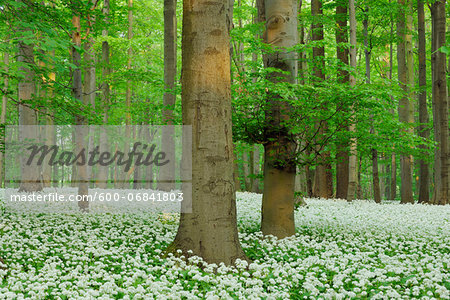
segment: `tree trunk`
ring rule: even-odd
[[[128,78],[126,85],[126,97],[125,101],[126,105],[125,122],[125,139],[123,147],[124,147],[124,156],[127,157],[130,150],[131,132],[131,109],[132,87],[132,81]],[[133,51],[131,43],[132,43],[133,31],[133,0],[128,0],[128,29],[127,36],[129,44],[127,56],[127,71],[130,75],[128,76],[131,77]],[[119,181],[118,187],[125,189],[130,189],[129,175],[126,171],[117,169],[118,175],[117,177]]]
[[[255,193],[260,193],[260,181],[258,177],[257,176],[259,175],[260,171],[260,152],[259,148],[257,144],[255,144],[252,151],[253,155],[253,169],[252,173],[254,177],[253,179],[251,191]]]
[[[366,83],[369,84],[371,83],[371,67],[370,62],[372,49],[368,42],[368,19],[369,7],[366,6],[365,11],[365,17],[363,21],[364,33],[365,59],[366,79]],[[374,148],[371,149],[372,159],[372,182],[374,199],[376,203],[381,203],[381,196],[379,175],[378,162],[378,151]],[[375,131],[372,125],[370,130],[371,134],[375,134]],[[371,114],[371,120],[373,120],[373,116]]]
[[[294,213],[294,201],[296,166],[295,162],[291,156],[295,152],[296,144],[293,136],[289,134],[287,129],[283,123],[289,120],[290,105],[282,100],[277,94],[269,94],[269,107],[266,113],[266,136],[267,140],[264,146],[264,189],[262,203],[262,214],[261,229],[264,235],[270,234],[282,238],[295,234]],[[286,0],[282,1],[266,0],[265,4],[266,30],[264,34],[264,42],[280,49],[295,46],[298,38],[297,25],[297,4],[295,0]],[[283,82],[296,83],[297,73],[296,52],[287,52],[272,53],[265,55],[264,67],[281,69],[288,74],[282,74],[276,71],[267,75],[272,82]]]
[[[50,147],[55,144],[55,131],[53,117],[53,112],[51,108],[51,102],[54,96],[53,93],[53,86],[55,79],[55,73],[50,71],[49,77],[49,81],[48,83],[45,77],[42,78],[40,96],[42,99],[46,99],[50,106],[45,109],[45,126],[43,130],[43,136],[45,145]],[[51,186],[52,174],[52,167],[49,163],[50,158],[46,156],[43,162],[42,167],[42,183],[44,188]],[[45,63],[40,60],[39,65],[40,68],[45,68]],[[52,51],[50,55],[54,56],[56,52]],[[51,70],[53,66],[47,66]]]
[[[133,176],[133,189],[141,189],[142,187],[141,168],[140,166],[136,166],[134,167]],[[142,136],[142,126],[133,126],[133,131],[134,141],[140,140]]]
[[[95,108],[96,85],[95,66],[95,55],[93,49],[94,39],[90,36],[86,41],[84,45],[84,53],[83,57],[84,61],[84,73],[83,96],[83,103],[93,109]],[[90,183],[93,176],[93,166],[87,166],[87,177]],[[89,140],[88,144],[87,151],[91,151],[94,146],[94,141],[93,137],[89,134]],[[88,133],[90,131],[90,127],[85,129]],[[85,123],[90,123],[89,121]]]
[[[177,48],[176,43],[177,39],[176,12],[176,0],[164,0],[164,84],[166,90],[163,97],[163,125],[173,125],[173,111],[176,100],[175,87],[175,80],[177,69]],[[164,126],[162,132],[162,151],[166,153],[166,157],[169,161],[169,163],[160,169],[158,189],[168,191],[175,189],[175,159],[174,155],[175,151],[174,138],[174,128],[170,127]]]
[[[244,183],[245,187],[245,191],[250,191],[251,189],[251,181],[250,177],[251,173],[250,168],[250,162],[251,158],[248,154],[248,152],[247,145],[245,145],[242,153],[243,171]]]
[[[233,149],[231,116],[230,55],[229,49],[230,41],[226,19],[228,0],[194,0],[184,3],[183,12],[182,77],[182,104],[183,124],[192,126],[192,212],[187,214],[189,202],[182,201],[183,212],[180,217],[180,224],[174,241],[167,251],[179,249],[186,253],[189,249],[209,263],[224,263],[228,265],[234,264],[236,259],[247,259],[239,243],[237,227],[235,192],[233,180]],[[187,189],[186,184],[182,190]]]
[[[234,143],[233,146],[234,151],[233,152],[233,176],[235,184],[235,190],[237,191],[241,191],[241,185],[239,175],[239,166],[238,157],[237,159],[238,154],[236,148],[236,143]]]
[[[357,152],[357,141],[355,137],[352,137],[350,143],[349,171],[349,180],[347,196],[347,200],[351,201],[355,199],[356,190],[358,185],[358,180],[357,173],[358,175]],[[349,12],[350,34],[350,65],[352,69],[356,70],[356,29],[356,19],[355,4],[355,0],[349,0]],[[351,72],[349,80],[350,86],[353,87],[356,85],[356,80],[355,76]],[[356,130],[354,121],[350,125],[349,131],[354,134]]]
[[[399,84],[402,89],[404,94],[399,101],[398,111],[399,117],[399,121],[406,124],[411,123],[410,114],[411,104],[407,96],[408,90],[407,83],[408,85],[408,68],[406,58],[406,39],[405,8],[405,0],[398,0],[399,12],[397,19],[397,51],[398,73],[398,78]],[[401,203],[414,203],[412,192],[412,155],[402,154],[400,162],[401,168],[400,167],[401,175]]]
[[[336,40],[337,46],[336,51],[337,58],[342,65],[338,72],[338,81],[343,84],[349,83],[349,72],[344,68],[349,66],[349,52],[346,44],[348,43],[347,22],[347,2],[340,0],[336,7]],[[346,199],[347,195],[349,179],[349,164],[348,141],[344,141],[336,145],[337,149],[336,158],[336,198],[342,199]],[[340,129],[348,131],[348,125]]]
[[[448,106],[447,91],[446,68],[446,54],[438,49],[446,45],[446,29],[445,0],[441,0],[432,4],[432,71],[432,77],[433,83],[432,87],[433,109],[433,122],[435,139],[438,145],[435,151],[435,185],[432,203],[444,205],[448,203],[448,151]]]
[[[103,119],[103,124],[108,125],[108,109],[110,102],[110,89],[109,85],[110,65],[109,57],[110,55],[109,43],[106,41],[102,41],[102,80],[103,78],[102,87],[102,95]],[[99,166],[98,170],[97,181],[97,186],[103,189],[107,188],[108,176],[108,166]],[[99,144],[100,152],[109,151],[108,136],[106,130],[102,129],[100,132]],[[105,17],[105,28],[102,32],[103,38],[108,36],[109,10],[109,0],[104,0],[103,13]]]
[[[424,0],[417,0],[418,26],[418,50],[419,72],[419,92],[418,96],[419,108],[419,136],[425,139],[429,139],[430,132],[428,126],[429,119],[427,105],[427,94],[426,87],[427,83],[426,64],[426,49],[425,26]],[[419,170],[419,203],[429,203],[429,165],[425,160],[421,159],[419,162],[420,165]],[[422,150],[426,150],[425,146],[421,145]]]
[[[79,11],[78,13],[75,9],[73,13],[72,24],[75,29],[72,34],[72,62],[75,67],[73,70],[73,81],[72,94],[73,98],[81,104],[87,104],[83,102],[82,91],[81,60],[81,55],[78,49],[81,47],[81,28]],[[75,139],[76,153],[80,153],[86,146],[85,140],[86,134],[86,115],[85,117],[86,111],[84,111],[84,114],[77,114],[76,118]],[[88,183],[87,164],[85,163],[77,166],[78,195],[85,198],[88,193]],[[87,199],[83,199],[77,202],[81,211],[88,211],[89,207],[89,203]]]
[[[322,151],[318,158],[318,163],[316,167],[316,179],[318,196],[322,198],[331,198],[333,194],[333,188],[331,168],[329,151]],[[322,0],[311,0],[311,12],[313,17],[312,32],[312,41],[323,41],[324,39],[323,21],[321,20],[323,16],[322,4]],[[325,75],[324,71],[325,67],[325,50],[324,46],[313,47],[314,71],[314,80],[317,82],[325,81]],[[320,127],[318,133],[319,139],[325,135],[328,129],[328,125],[326,121],[324,121],[316,125]],[[320,144],[323,141],[317,140]],[[322,109],[326,109],[324,106]]]
[[[152,164],[148,165],[150,166],[145,166],[145,188],[148,189],[152,189],[154,188],[153,183],[154,180]],[[150,130],[148,125],[144,127],[144,137],[146,140],[150,140]]]
[[[8,74],[9,68],[9,53],[5,50],[3,58],[3,62],[5,66],[4,71],[5,73],[3,83],[3,87],[5,92],[8,91],[9,85],[9,78]],[[5,120],[6,122],[6,118],[7,102],[8,98],[6,93],[3,93],[2,100],[0,118],[0,125],[2,126],[6,125]],[[4,156],[3,151],[0,151],[0,188],[3,187],[4,181],[5,181],[4,162],[3,160]],[[3,133],[6,134],[5,130]]]
[[[35,64],[33,50],[34,44],[26,43],[19,39],[18,48],[19,48],[17,60],[21,65],[19,67],[19,71],[23,76],[18,83],[19,118],[19,125],[37,125],[37,118],[36,111],[30,108],[36,91],[35,80],[35,74],[32,67]],[[23,158],[21,167],[22,172],[19,191],[26,192],[34,192],[41,191],[43,187],[40,178],[40,170],[39,166],[26,165],[26,160]],[[27,127],[26,129],[20,131],[20,137],[22,141],[31,140],[35,140],[38,135],[35,128],[31,127]],[[31,29],[26,28],[20,28],[20,31],[24,33]]]

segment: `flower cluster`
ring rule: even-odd
[[[280,240],[270,236],[264,237],[260,231],[261,194],[237,193],[238,223],[242,247],[252,262],[239,261],[232,267],[207,263],[195,255],[187,258],[179,253],[165,257],[163,251],[175,237],[179,217],[174,214],[164,214],[153,211],[134,211],[119,214],[103,213],[75,214],[26,213],[4,208],[0,220],[0,257],[5,261],[5,268],[0,262],[0,299],[42,298],[59,299],[199,299],[259,299],[318,298],[331,299],[364,298],[383,299],[392,298],[449,299],[450,280],[449,276],[450,254],[450,206],[402,205],[396,203],[376,204],[371,201],[356,200],[351,203],[339,200],[306,199],[308,205],[297,210],[295,216],[297,231],[295,236]]]

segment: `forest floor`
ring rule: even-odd
[[[394,298],[449,299],[450,281],[450,206],[402,205],[390,201],[379,205],[372,201],[358,200],[351,203],[341,200],[306,199],[307,206],[298,208],[295,214],[297,235],[280,241],[272,237],[263,238],[259,231],[261,195],[249,193],[237,193],[238,221],[241,243],[252,263],[239,261],[235,267],[208,265],[198,257],[182,258],[170,257],[164,258],[163,251],[175,237],[179,214],[136,211],[117,214],[100,212],[87,214],[71,213],[57,214],[22,211],[0,205],[0,256],[5,264],[0,263],[0,299],[42,298],[55,299],[147,299],[151,297],[157,299],[205,298],[210,299],[255,299],[322,298],[329,299],[354,298]]]

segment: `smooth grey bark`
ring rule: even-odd
[[[75,8],[73,12],[72,23],[74,30],[72,33],[72,62],[75,67],[73,70],[72,85],[72,96],[79,104],[86,105],[82,96],[83,87],[82,86],[81,63],[81,54],[78,49],[81,47],[81,33],[80,14]],[[86,110],[81,114],[76,114],[75,141],[76,153],[79,153],[87,147],[85,139],[87,135],[86,128],[87,130],[86,121]],[[77,174],[76,179],[78,186],[78,196],[87,197],[89,188],[88,183],[87,164],[86,164],[77,165]],[[87,198],[81,198],[82,200],[78,201],[78,206],[81,211],[89,211],[89,203]]]
[[[3,87],[5,91],[8,91],[9,85],[9,78],[8,74],[9,68],[9,53],[5,50],[3,57],[3,62],[5,66],[4,71],[5,73],[3,81]],[[6,119],[6,115],[7,105],[8,99],[7,94],[4,93],[2,97],[1,109],[0,118],[0,124],[4,126]],[[0,152],[0,188],[3,187],[4,181],[5,181],[4,162],[3,152],[1,150]]]
[[[434,2],[431,7],[432,23],[432,55],[431,59],[432,67],[432,78],[433,120],[435,140],[438,144],[435,151],[435,159],[434,163],[435,173],[435,184],[433,197],[431,203],[443,205],[448,203],[449,174],[448,173],[448,155],[449,151],[448,146],[449,133],[448,122],[449,121],[448,110],[446,67],[447,62],[445,53],[439,50],[443,46],[446,44],[446,25],[445,0]]]
[[[36,92],[35,74],[31,66],[35,64],[33,51],[34,45],[19,40],[18,45],[18,52],[17,61],[22,64],[19,67],[19,71],[23,76],[18,83],[19,120],[19,125],[37,125],[37,116],[36,112],[32,107],[32,102]],[[40,176],[40,170],[39,166],[26,166],[26,160],[23,158],[21,166],[22,171],[19,191],[24,192],[34,192],[41,191],[43,188]],[[31,127],[27,127],[27,128],[19,132],[21,141],[35,140],[38,135],[36,131],[38,129]],[[27,28],[19,28],[20,32],[24,33],[32,29]]]
[[[176,47],[177,37],[176,0],[164,0],[164,84],[166,90],[163,97],[163,124],[168,125],[173,125],[173,111],[176,100],[175,87],[175,79],[177,71],[177,45]],[[159,177],[160,181],[158,185],[158,189],[169,191],[175,188],[175,162],[174,151],[175,147],[174,142],[174,131],[173,127],[168,127],[164,126],[162,132],[162,149],[166,154],[169,163],[160,170]]]
[[[349,52],[346,45],[348,42],[347,17],[347,10],[348,2],[344,0],[339,0],[336,7],[336,34],[335,32],[337,46],[336,49],[336,54],[337,58],[343,66],[338,72],[338,82],[345,84],[348,84],[349,80],[349,72],[344,68],[349,65]],[[336,198],[343,199],[347,198],[349,179],[349,150],[348,152],[349,145],[348,141],[344,141],[336,146],[337,150],[336,157]],[[340,129],[343,130],[349,131],[348,125]]]
[[[418,130],[421,137],[425,139],[429,139],[430,131],[427,124],[428,124],[429,120],[427,104],[427,92],[426,88],[427,84],[427,78],[426,48],[425,23],[424,0],[417,0],[418,28],[418,53],[419,75],[419,90],[418,94],[419,110],[419,122],[420,124]],[[419,203],[429,203],[429,165],[425,160],[421,159],[419,162]],[[420,147],[424,150],[426,150],[426,146],[422,145]]]
[[[397,56],[398,78],[399,84],[403,91],[404,95],[400,98],[398,108],[399,121],[406,124],[412,123],[410,112],[412,103],[411,104],[407,96],[409,91],[407,84],[408,84],[408,69],[406,57],[406,29],[405,0],[398,0],[398,6],[399,12],[397,16]],[[412,155],[402,154],[400,158],[401,190],[400,188],[401,196],[401,203],[413,203],[414,201],[412,191]]]
[[[102,75],[101,98],[101,102],[103,109],[103,124],[108,124],[108,113],[110,101],[110,88],[109,84],[110,66],[110,49],[108,41],[102,41]],[[108,174],[109,174],[107,166],[99,166],[98,170],[97,179],[97,186],[104,189],[107,188],[108,178]],[[100,130],[99,144],[100,152],[109,151],[108,136],[106,130]],[[103,37],[108,37],[108,32],[107,28],[109,21],[109,0],[104,0],[103,11],[105,18],[105,29],[103,29],[102,34]]]
[[[358,179],[357,174],[358,174],[357,151],[357,141],[355,137],[352,137],[350,143],[349,171],[349,181],[347,195],[347,200],[351,201],[355,199],[356,192],[358,184]],[[356,49],[357,45],[356,36],[356,21],[355,0],[349,0],[349,13],[350,35],[350,48],[349,52],[350,58],[350,65],[352,69],[356,69]],[[349,84],[352,89],[356,84],[356,80],[355,75],[351,73],[349,79]],[[350,123],[349,130],[353,134],[356,130],[354,121]],[[354,109],[352,106],[352,112]]]
[[[182,107],[183,125],[192,125],[192,213],[181,213],[178,231],[174,241],[166,251],[171,252],[180,249],[186,254],[189,249],[209,263],[224,263],[231,266],[238,259],[246,259],[238,238],[235,192],[233,176],[233,153],[231,111],[230,43],[227,20],[228,0],[192,0],[183,4],[182,81]],[[182,208],[187,209],[187,202],[183,201]],[[187,185],[183,185],[183,192],[188,189]]]
[[[369,84],[371,83],[371,64],[370,66],[371,54],[372,48],[368,41],[368,27],[369,23],[368,16],[369,9],[367,6],[365,9],[365,17],[363,21],[364,44],[365,48],[364,50],[365,56],[366,83]],[[381,203],[381,195],[379,175],[378,162],[378,151],[374,148],[371,149],[372,161],[372,184],[374,199],[376,203]],[[375,134],[373,126],[370,127],[371,134]],[[373,119],[372,115],[370,118]]]
[[[333,194],[333,181],[330,161],[330,151],[322,151],[318,157],[316,169],[315,182],[315,186],[316,196],[323,198],[331,198]],[[322,18],[323,16],[322,0],[311,0],[311,13],[313,18],[313,22],[311,27],[312,33],[312,40],[317,42],[324,41],[324,26]],[[325,47],[322,45],[313,47],[313,52],[314,66],[313,68],[314,82],[321,82],[325,81]],[[322,121],[315,126],[320,126],[318,133],[319,138],[325,135],[328,129],[328,124],[326,121]],[[326,109],[326,107],[322,107],[322,109]]]

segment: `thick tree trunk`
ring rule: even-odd
[[[330,151],[322,151],[319,156],[318,160],[318,164],[316,167],[316,186],[318,194],[316,195],[322,198],[331,198],[333,194],[333,190],[332,173],[330,161]],[[322,0],[311,0],[311,12],[313,17],[312,32],[312,41],[323,41],[324,39],[323,21],[321,19],[323,15],[322,4]],[[325,67],[325,50],[324,46],[313,47],[314,71],[314,80],[320,82],[325,81],[325,75],[324,71]],[[326,121],[316,125],[320,126],[318,134],[319,139],[325,135],[328,129],[328,125]],[[321,143],[320,139],[318,142]],[[326,109],[325,107],[321,109]]]
[[[429,139],[430,132],[428,126],[429,119],[427,105],[427,94],[426,87],[427,83],[426,64],[426,49],[425,26],[424,0],[417,0],[418,26],[418,51],[419,73],[419,92],[418,96],[419,108],[419,122],[420,124],[418,130],[421,137],[425,139]],[[420,160],[419,175],[419,203],[429,203],[429,164],[424,160]],[[422,149],[426,150],[426,146],[420,145]]]
[[[163,97],[163,124],[168,125],[173,125],[173,111],[176,100],[175,87],[175,80],[177,69],[177,50],[176,43],[177,39],[176,0],[164,0],[164,84],[166,90]],[[164,126],[162,132],[162,151],[166,152],[166,157],[170,162],[160,170],[158,189],[169,191],[175,188],[175,159],[174,155],[175,151],[174,138],[174,131],[173,127],[168,127]]]
[[[357,152],[357,141],[355,137],[352,137],[350,143],[349,171],[349,180],[347,196],[347,200],[350,201],[354,200],[358,184],[358,180],[357,173],[358,175]],[[355,0],[349,0],[349,12],[350,34],[350,43],[351,45],[349,55],[350,53],[350,65],[352,69],[356,69],[356,19],[355,4]],[[356,84],[356,79],[354,75],[350,74],[349,82],[351,87],[354,87]],[[351,122],[349,130],[350,132],[355,133],[356,129],[354,122]]]
[[[435,153],[435,186],[432,204],[448,204],[448,189],[449,185],[448,181],[449,177],[448,172],[448,135],[449,131],[448,126],[448,106],[447,91],[446,68],[446,54],[438,50],[446,44],[446,29],[445,0],[435,2],[432,6],[432,73],[433,86],[432,90],[433,94],[433,120],[435,140],[438,144]]]
[[[408,68],[406,58],[406,37],[405,8],[405,0],[398,0],[399,12],[397,19],[397,51],[398,73],[399,86],[403,89],[404,94],[399,101],[398,111],[399,117],[399,121],[406,124],[411,123],[410,114],[411,104],[407,96],[408,90],[407,83],[408,85]],[[401,166],[400,170],[401,174],[401,203],[413,203],[412,184],[412,156],[410,155],[402,154],[400,164]]]
[[[231,116],[230,55],[229,49],[230,41],[227,24],[228,0],[194,0],[184,2],[183,9],[182,79],[182,102],[183,124],[192,126],[193,131],[192,142],[192,213],[181,213],[180,223],[176,237],[168,251],[179,249],[185,252],[192,249],[193,255],[197,255],[210,263],[234,264],[236,259],[247,259],[241,248],[238,237],[235,194],[233,178],[233,149]],[[182,202],[182,208],[187,209],[188,202]]]
[[[102,98],[101,96],[103,111],[103,123],[106,125],[108,122],[108,109],[110,102],[110,89],[109,85],[110,65],[109,57],[110,55],[109,43],[106,41],[102,41],[102,77],[103,81],[101,91],[102,89]],[[104,189],[107,188],[108,176],[108,166],[99,166],[98,170],[97,179],[97,186]],[[109,151],[108,138],[107,132],[105,130],[101,130],[100,133],[99,144],[100,152]],[[104,0],[103,13],[105,17],[105,28],[102,32],[102,37],[107,37],[108,35],[107,27],[109,22],[109,0]]]
[[[264,189],[262,203],[262,214],[261,229],[264,235],[270,234],[282,238],[295,234],[294,213],[294,200],[296,165],[291,156],[295,152],[296,144],[293,136],[289,134],[283,122],[288,121],[290,108],[288,104],[282,101],[278,95],[271,93],[269,100],[269,108],[266,112],[266,133],[267,141],[264,145]],[[292,47],[296,45],[298,36],[297,27],[297,4],[295,0],[285,0],[281,1],[265,0],[266,30],[264,36],[264,42],[278,48]],[[278,52],[265,55],[265,66],[280,69],[289,74],[283,74],[276,72],[269,74],[269,80],[276,82],[284,81],[291,83],[296,83],[297,71],[296,53],[292,52]]]
[[[344,68],[349,66],[349,52],[346,44],[348,43],[347,22],[347,7],[348,3],[344,0],[339,0],[336,9],[336,40],[337,46],[336,51],[337,58],[342,65],[338,73],[338,82],[345,84],[349,82],[349,72]],[[349,157],[348,148],[349,146],[348,141],[344,141],[337,145],[336,162],[336,198],[342,199],[346,199],[347,195],[349,179]],[[348,131],[348,126],[346,126],[340,129]]]

